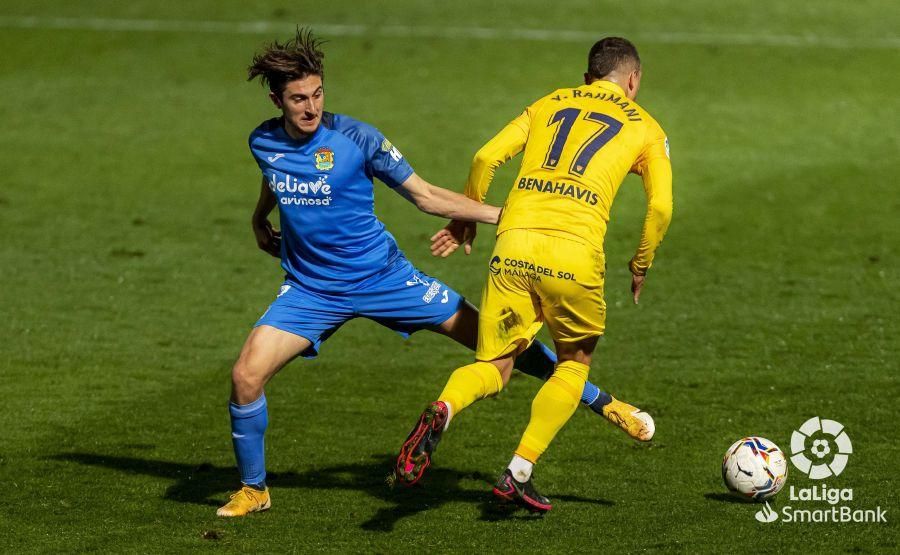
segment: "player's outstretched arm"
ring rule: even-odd
[[[414,173],[396,189],[399,194],[414,204],[419,210],[432,215],[463,221],[496,224],[500,214],[500,208],[473,200],[461,194],[430,184],[415,173]]]
[[[482,203],[486,196],[496,170],[503,164],[523,150],[527,139],[530,126],[532,107],[528,109],[506,126],[477,151],[473,159],[464,192],[465,196]],[[476,223],[454,219],[432,237],[431,251],[434,256],[447,257],[463,245],[466,255],[471,253],[473,243],[477,230]]]
[[[507,125],[484,145],[478,151],[473,159],[464,192],[466,197],[480,203],[484,201],[496,170],[503,164],[523,150],[527,139],[533,112],[540,100]],[[435,256],[447,257],[462,245],[466,254],[470,254],[476,233],[478,219],[451,216],[452,220],[432,237],[431,253]]]
[[[274,257],[280,258],[280,253],[281,235],[280,231],[274,228],[268,219],[268,216],[277,204],[277,199],[270,189],[265,178],[262,178],[260,194],[252,219],[252,228],[259,248]]]

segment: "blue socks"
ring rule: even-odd
[[[534,341],[527,349],[516,358],[515,366],[517,370],[545,381],[553,374],[557,360],[555,353],[540,341]],[[602,414],[602,407],[612,401],[610,394],[600,390],[596,385],[587,380],[582,394],[581,402],[587,404],[598,414]]]
[[[589,382],[586,382],[582,395],[581,402],[587,404],[595,413],[602,415],[603,413],[603,407],[612,401],[612,397],[607,393],[601,390],[593,384]]]
[[[236,459],[242,482],[257,489],[265,489],[265,479],[264,436],[268,421],[266,398],[264,393],[258,400],[246,405],[239,405],[232,402],[229,405],[233,443]]]
[[[583,390],[581,398],[581,402],[589,405],[598,399],[601,393],[600,389],[591,383],[587,382]]]

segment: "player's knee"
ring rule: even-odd
[[[512,366],[508,367],[510,368],[499,369],[500,374],[501,378],[502,387],[506,387],[511,377],[512,371]]]
[[[593,336],[574,342],[556,342],[556,349],[559,363],[567,361],[572,361],[590,366],[592,359],[592,355],[600,336]]]
[[[234,395],[239,400],[251,397],[248,402],[251,402],[260,395],[267,380],[267,374],[262,366],[253,362],[249,357],[241,357],[235,364],[232,370],[232,383]]]
[[[491,361],[491,364],[495,366],[500,376],[501,381],[500,388],[501,389],[507,385],[511,377],[514,365],[514,357],[507,357],[505,358]]]

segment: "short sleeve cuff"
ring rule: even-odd
[[[388,179],[384,181],[387,186],[391,188],[395,188],[401,185],[414,173],[413,168],[407,164],[404,168],[399,168],[388,177]]]

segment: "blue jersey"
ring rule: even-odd
[[[311,289],[327,292],[342,292],[351,290],[360,282],[389,266],[402,255],[393,237],[375,215],[373,176],[394,189],[412,175],[413,170],[394,146],[376,128],[346,116],[324,112],[318,130],[308,139],[294,140],[284,130],[281,118],[268,120],[255,129],[249,139],[250,149],[279,205],[282,236],[281,260],[288,278]]]

